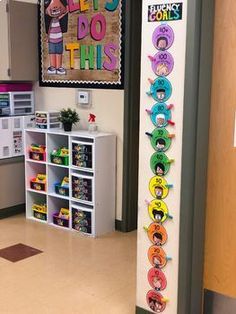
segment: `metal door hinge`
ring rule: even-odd
[[[7,1],[6,6],[6,11],[8,14],[9,10],[9,3]]]
[[[11,72],[10,68],[8,68],[7,73],[9,77],[11,76]]]

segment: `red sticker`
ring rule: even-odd
[[[148,280],[150,285],[153,289],[157,291],[161,291],[165,289],[166,289],[167,283],[167,282],[166,278],[164,274],[161,270],[156,268],[153,268],[149,270],[148,275]]]
[[[164,311],[166,307],[166,302],[162,295],[154,290],[150,290],[147,294],[146,299],[149,306],[151,310],[152,310],[157,313],[160,313]]]

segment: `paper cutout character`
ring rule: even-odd
[[[149,306],[154,312],[159,313],[163,312],[165,310],[166,306],[166,301],[160,293],[154,290],[150,290],[147,294],[146,299]]]
[[[66,33],[68,28],[68,5],[67,0],[44,0],[45,18],[45,27],[47,36],[48,46],[49,60],[50,64],[47,70],[47,73],[53,75],[53,74],[64,75],[66,74],[66,69],[62,66],[63,46],[63,33]]]
[[[160,224],[155,222],[156,223],[151,223],[147,230],[148,237],[151,242],[155,245],[158,246],[162,246],[167,242],[168,236],[166,230],[163,225]]]
[[[167,259],[166,254],[163,249],[162,247],[153,245],[153,246],[149,248],[148,253],[148,258],[152,266],[156,268],[161,268],[165,267],[167,263]]]
[[[164,37],[159,37],[157,40],[157,41],[156,45],[158,49],[163,50],[165,50],[168,46],[168,40],[167,38],[163,36]]]
[[[163,195],[163,188],[160,186],[156,186],[155,189],[156,198],[159,199],[161,199]]]
[[[161,128],[166,126],[166,119],[164,114],[158,114],[156,117],[156,123],[157,127],[160,127]]]
[[[167,64],[163,62],[164,63],[159,63],[157,66],[156,71],[155,73],[159,76],[167,76],[170,72],[170,71]]]
[[[159,223],[160,222],[161,222],[165,214],[164,213],[162,210],[159,210],[154,208],[152,212],[153,216],[153,217],[155,220],[155,221]]]
[[[161,151],[165,148],[166,142],[163,138],[158,138],[156,142],[156,147],[158,151]]]
[[[153,234],[153,243],[156,245],[162,245],[163,238],[161,233],[156,232],[156,233]]]
[[[163,176],[165,173],[165,168],[164,164],[163,164],[159,162],[155,165],[155,174],[160,175],[158,176]]]
[[[157,89],[156,94],[157,99],[160,101],[164,100],[166,97],[166,93],[165,89],[159,88],[161,89]]]
[[[159,291],[166,289],[167,283],[167,282],[166,278],[164,274],[161,270],[156,268],[153,268],[149,270],[148,275],[148,280],[150,285],[154,290]]]

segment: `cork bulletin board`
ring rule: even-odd
[[[123,41],[124,35],[124,1],[120,0],[41,0],[39,4],[39,26],[40,86],[101,88],[118,89],[123,89],[123,74],[124,45]]]

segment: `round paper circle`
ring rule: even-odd
[[[158,103],[160,104],[156,104],[152,107],[151,112],[152,112],[150,116],[151,118],[152,123],[158,128],[166,127],[168,125],[168,121],[171,120],[171,109],[170,111],[165,103]]]
[[[167,234],[166,229],[160,224],[156,223],[152,223],[148,228],[148,231],[147,231],[149,239],[153,244],[159,246],[163,246],[166,242],[168,237]]]
[[[170,82],[167,78],[163,77],[159,77],[151,84],[150,91],[151,96],[152,94],[153,99],[157,101],[159,103],[163,103],[167,101],[170,97],[172,93],[172,86]]]
[[[159,199],[163,199],[167,197],[169,192],[169,189],[167,185],[167,181],[162,177],[158,176],[156,176],[152,178],[149,183],[149,189],[153,197]]]
[[[155,291],[156,290],[150,290],[147,294],[146,299],[147,303],[151,310],[157,313],[159,313],[164,311],[166,307],[166,303],[167,302],[163,301],[163,297],[160,293]]]
[[[174,41],[174,32],[172,28],[169,25],[165,24],[166,25],[161,24],[163,25],[159,25],[155,30],[152,37],[153,45],[159,50],[165,50],[169,49],[172,45]]]
[[[159,291],[165,290],[167,285],[167,281],[165,276],[163,272],[159,269],[155,268],[153,268],[149,270],[148,275],[148,280],[150,285],[154,290]]]
[[[150,165],[152,170],[155,175],[159,176],[163,176],[167,174],[170,168],[170,162],[168,158],[164,153],[156,152],[151,156],[150,163]]]
[[[168,131],[164,128],[157,128],[152,132],[152,136],[150,138],[152,147],[159,152],[164,152],[168,150],[170,148],[172,140]]]
[[[165,51],[160,51],[153,57],[152,64],[152,69],[154,73],[158,76],[167,76],[172,72],[174,65],[174,60],[172,56],[169,52]]]
[[[155,200],[151,201],[148,207],[149,215],[152,220],[157,223],[161,223],[165,222],[166,219],[168,219],[168,208],[166,204],[163,201],[159,200]]]
[[[148,257],[149,261],[153,267],[159,268],[163,268],[165,267],[167,263],[167,259],[166,254],[162,247],[154,245],[150,247],[148,251]]]

